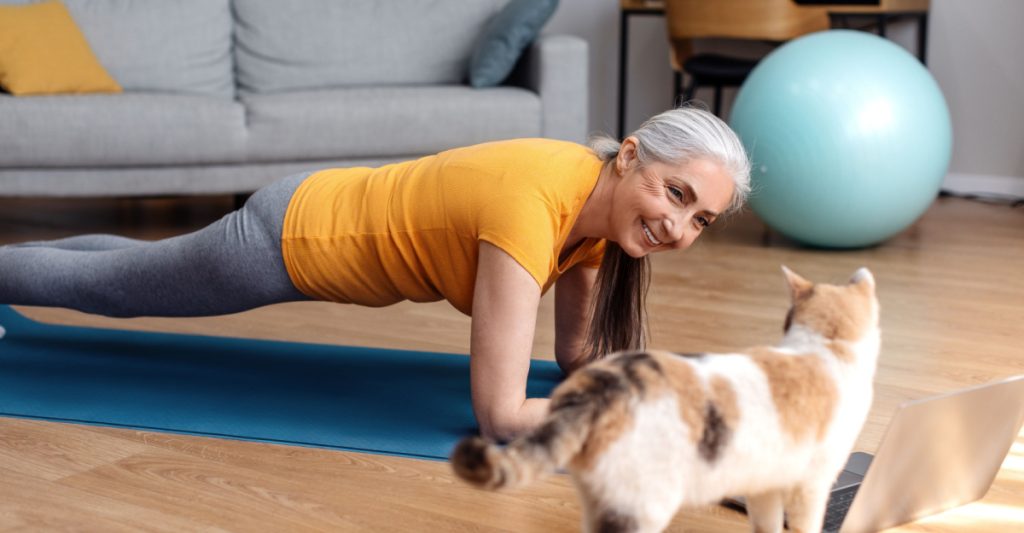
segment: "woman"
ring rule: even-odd
[[[737,137],[721,120],[704,111],[684,107],[657,115],[621,143],[605,137],[593,140],[590,148],[562,141],[523,139],[485,143],[378,168],[333,169],[288,177],[256,192],[240,210],[195,233],[153,242],[97,235],[0,247],[0,303],[66,307],[109,316],[193,316],[226,314],[284,301],[315,299],[371,306],[389,305],[401,300],[430,301],[445,299],[472,318],[470,369],[473,407],[483,435],[505,440],[538,424],[546,411],[547,399],[526,398],[525,387],[540,296],[556,281],[556,360],[566,372],[610,351],[643,347],[648,253],[687,248],[714,219],[741,205],[749,189],[749,162]]]

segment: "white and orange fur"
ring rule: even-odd
[[[619,352],[575,371],[553,391],[550,412],[540,427],[502,447],[473,436],[458,443],[451,457],[455,472],[470,483],[493,490],[515,488],[562,467],[569,471],[581,497],[584,531],[662,531],[681,507],[714,504],[726,497],[746,496],[752,531],[781,532],[784,512],[791,532],[820,532],[830,487],[846,461],[870,408],[880,339],[874,277],[866,268],[859,269],[846,285],[813,284],[783,266],[792,299],[783,339],[774,347],[756,347],[738,353],[683,355],[654,351]]]

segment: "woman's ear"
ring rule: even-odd
[[[622,175],[634,165],[636,164],[637,158],[637,147],[638,139],[634,136],[629,136],[622,141],[618,154],[615,161],[615,169],[618,174]]]

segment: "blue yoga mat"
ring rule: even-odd
[[[0,306],[0,323],[8,332],[0,342],[0,415],[87,424],[445,460],[458,439],[477,431],[470,400],[468,359],[465,355],[116,330],[50,325],[31,320],[8,306]],[[536,397],[547,396],[562,376],[553,361],[532,361],[527,395]]]

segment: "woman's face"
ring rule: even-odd
[[[613,163],[618,180],[613,196],[609,222],[611,234],[609,239],[615,242],[630,256],[638,258],[654,252],[687,248],[731,203],[734,190],[733,180],[721,165],[709,159],[697,159],[681,164],[650,163],[642,167],[637,163],[635,138],[629,137],[623,144],[618,157]]]

